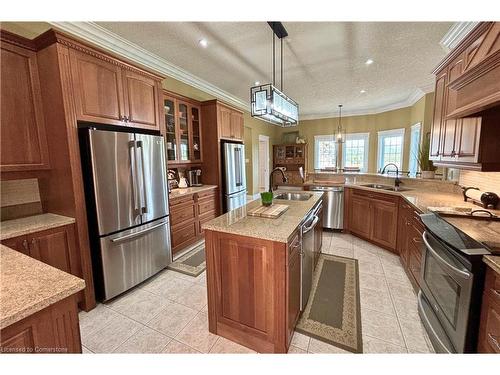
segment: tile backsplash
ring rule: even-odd
[[[500,195],[500,172],[482,172],[462,170],[460,173],[459,182],[460,186],[467,186],[476,187],[483,191],[493,192]]]

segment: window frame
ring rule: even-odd
[[[403,169],[404,159],[404,154],[405,132],[405,128],[394,129],[388,130],[378,131],[378,137],[377,162],[378,170],[381,171],[385,164],[382,163],[383,147],[383,140],[388,137],[401,136],[402,140],[401,144],[400,161],[400,166],[399,170],[401,171]]]
[[[422,140],[422,124],[423,123],[419,122],[414,124],[410,127],[410,141],[409,154],[408,169],[411,175],[412,169],[412,163],[415,163],[416,167],[415,171],[415,175],[419,172],[420,168],[418,162],[418,153],[420,149]],[[416,153],[415,155],[412,155],[413,135],[417,130],[419,133],[416,146],[417,146]]]
[[[325,141],[330,141],[334,143],[334,145],[335,165],[332,167],[336,167],[338,162],[338,144],[334,136],[335,135],[315,135],[314,138],[314,169],[316,170],[320,170],[325,168],[326,167],[321,168],[319,165],[319,151],[318,142]]]
[[[363,161],[363,165],[360,169],[360,172],[366,173],[368,170],[369,147],[370,132],[361,132],[359,133],[350,133],[346,134],[346,142],[343,143],[342,148],[342,161],[343,167],[346,167],[346,149],[347,141],[354,140],[363,139],[365,142]]]

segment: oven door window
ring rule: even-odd
[[[446,272],[429,252],[426,252],[426,258],[424,275],[424,279],[434,298],[438,305],[437,308],[441,310],[442,313],[451,325],[455,330],[460,312],[461,295],[462,291],[460,284],[455,281],[455,279]]]

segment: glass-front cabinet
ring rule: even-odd
[[[166,151],[169,164],[201,163],[202,159],[201,116],[201,109],[199,105],[182,100],[178,98],[165,95],[164,98],[165,122],[166,126]]]

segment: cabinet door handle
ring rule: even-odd
[[[439,156],[440,154],[440,152],[438,150],[436,153],[436,156]]]
[[[22,246],[26,252],[29,252],[29,247],[28,242],[27,240],[23,240],[22,245]]]
[[[451,154],[452,157],[456,156],[456,152],[454,151],[452,151]]]

